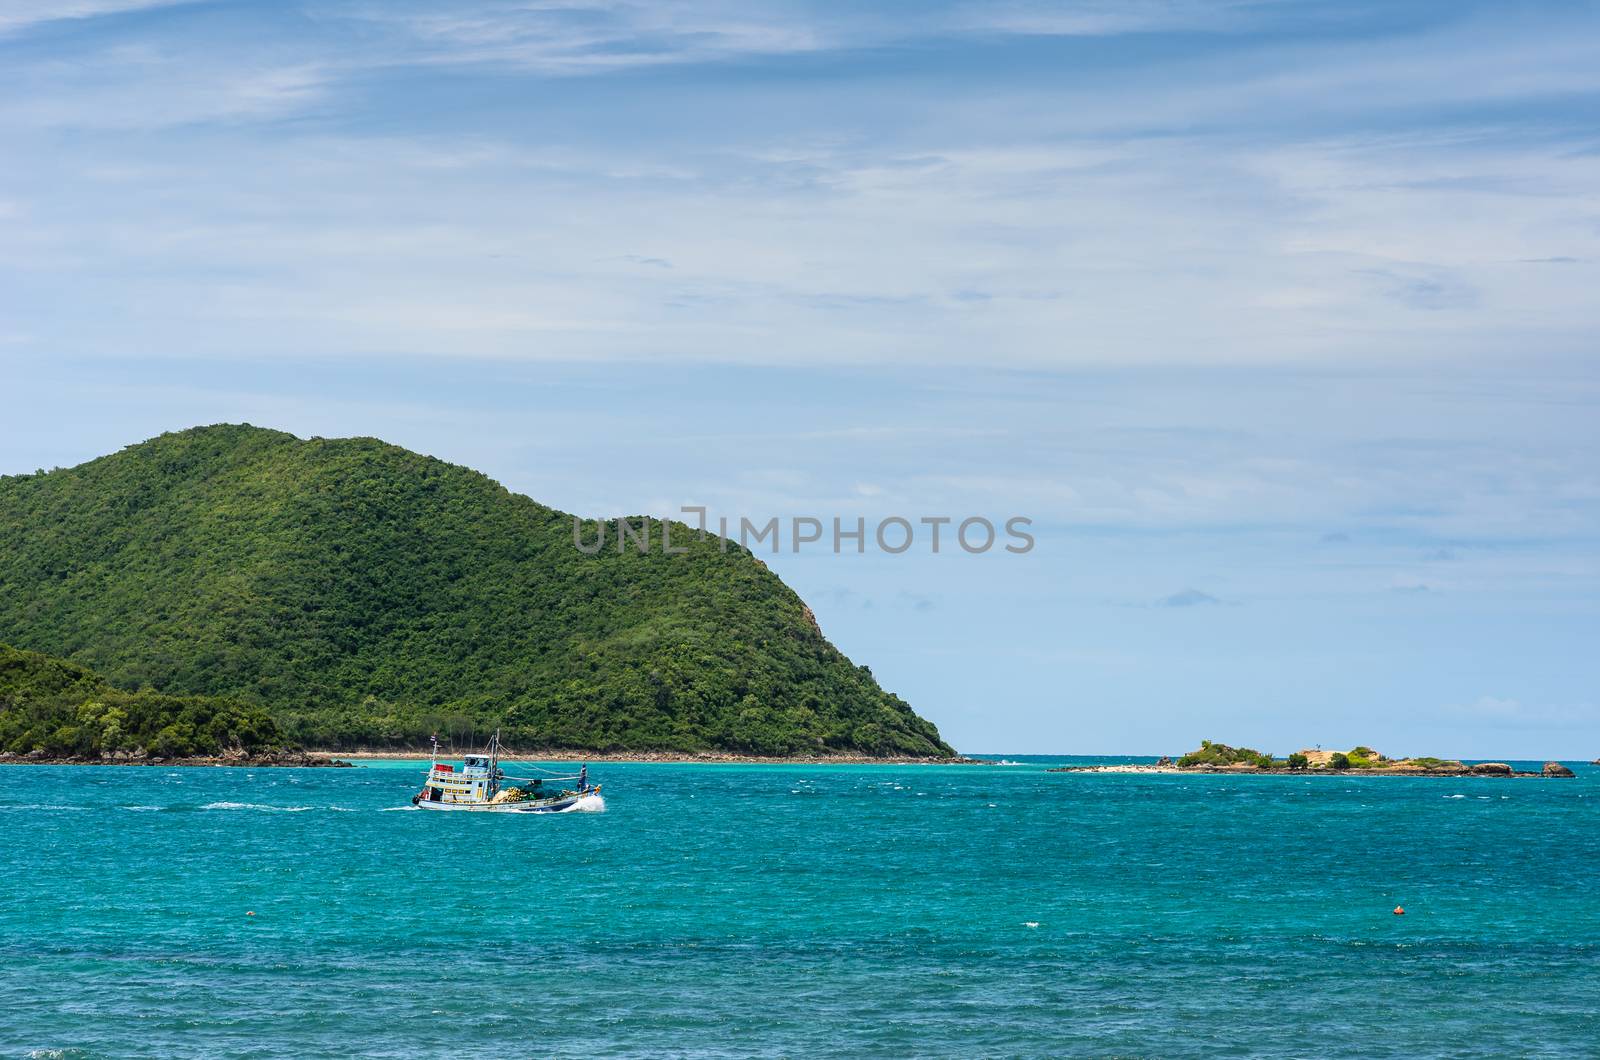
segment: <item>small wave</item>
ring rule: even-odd
[[[66,812],[86,810],[91,807],[53,804],[10,804],[8,805],[0,805],[0,811],[11,811],[16,812],[31,811]]]
[[[269,812],[304,812],[314,808],[310,806],[295,806],[287,807],[262,804],[221,801],[207,804],[200,808],[206,810],[255,810]]]
[[[580,799],[570,807],[559,812],[565,813],[584,812],[598,813],[606,810],[605,799],[600,795],[590,795]]]
[[[1462,794],[1453,794],[1442,797],[1448,799],[1464,799],[1467,797]]]
[[[151,812],[166,810],[168,807],[152,805],[123,805],[119,808],[129,811],[136,812]]]
[[[395,806],[382,808],[377,812],[409,812],[418,811],[418,807],[414,806]]]

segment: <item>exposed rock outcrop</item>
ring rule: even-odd
[[[1458,776],[1530,778],[1575,776],[1572,771],[1561,763],[1547,762],[1542,771],[1518,770],[1505,762],[1490,762],[1468,765],[1458,760],[1427,757],[1393,759],[1362,745],[1349,752],[1332,752],[1308,749],[1279,760],[1255,751],[1206,741],[1199,750],[1174,761],[1164,756],[1153,765],[1122,764],[1054,767],[1049,772],[1183,773],[1234,774],[1247,773],[1339,776],[1344,777],[1445,777]]]

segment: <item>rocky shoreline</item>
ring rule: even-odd
[[[241,751],[215,756],[163,757],[135,752],[103,752],[98,756],[51,756],[38,751],[23,755],[0,751],[0,765],[104,765],[127,766],[197,766],[314,768],[319,767],[352,767],[352,762],[314,752],[281,750],[262,754],[252,754]]]
[[[431,751],[404,750],[312,751],[284,751],[254,755],[243,752],[214,756],[164,757],[125,751],[103,753],[97,757],[77,756],[51,756],[39,751],[23,755],[0,751],[0,764],[42,765],[219,766],[274,767],[351,767],[355,760],[429,760],[435,756]],[[986,760],[970,758],[877,758],[853,755],[798,757],[764,757],[715,752],[693,754],[672,752],[590,752],[567,750],[505,752],[505,760],[709,764],[867,765],[972,765],[993,764]],[[470,751],[440,751],[440,758],[458,757]]]
[[[971,765],[994,764],[988,760],[958,756],[954,758],[914,757],[873,757],[857,755],[802,756],[752,756],[723,752],[604,752],[563,749],[507,750],[502,753],[503,759],[516,760],[645,763],[722,764],[864,765]],[[308,753],[358,760],[428,760],[434,757],[432,751],[375,749],[352,751],[317,750]],[[439,751],[440,758],[458,757],[473,750]]]

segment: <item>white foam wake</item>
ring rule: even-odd
[[[200,808],[207,810],[255,810],[269,812],[302,812],[312,810],[312,806],[283,806],[225,801],[208,803]]]
[[[559,811],[563,813],[584,812],[605,812],[606,807],[603,795],[596,794],[585,796],[566,809]]]

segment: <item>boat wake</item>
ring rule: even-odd
[[[204,810],[253,810],[269,812],[280,812],[291,813],[308,811],[315,808],[310,806],[281,806],[251,803],[223,801],[208,803],[200,808]]]
[[[565,813],[580,813],[584,812],[597,813],[605,812],[606,808],[604,797],[598,794],[592,794],[579,799],[571,806],[556,812]]]

